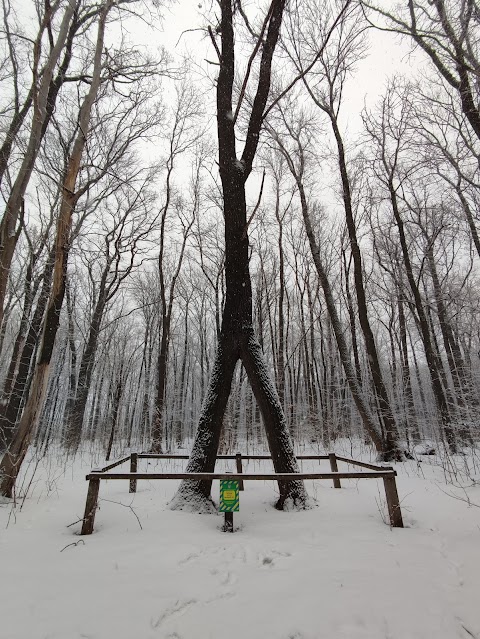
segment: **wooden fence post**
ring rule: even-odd
[[[338,468],[337,461],[335,453],[329,453],[329,458],[331,470],[333,472],[338,472]],[[340,478],[334,477],[333,480],[333,486],[336,488],[341,488]]]
[[[95,516],[98,504],[98,498],[100,483],[100,479],[90,479],[87,495],[85,510],[81,532],[81,535],[88,535],[93,532]]]
[[[224,515],[224,524],[223,531],[233,533],[233,512],[225,512]]]
[[[383,478],[389,515],[390,523],[392,527],[404,527],[398,494],[397,490],[395,476]]]
[[[135,473],[137,472],[138,460],[138,453],[131,453],[130,462],[130,471],[131,473]],[[137,479],[131,479],[129,485],[129,493],[136,493],[137,485]]]
[[[242,460],[242,458],[241,453],[236,453],[236,467],[237,473],[243,473]],[[239,483],[239,490],[242,491],[244,490],[244,484],[243,480],[239,480],[238,485]]]

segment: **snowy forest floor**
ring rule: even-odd
[[[398,487],[406,529],[391,529],[386,523],[382,480],[342,481],[342,490],[334,490],[329,481],[307,482],[309,494],[317,500],[317,508],[303,512],[276,512],[273,507],[277,487],[271,482],[247,482],[240,496],[240,512],[234,515],[235,534],[221,532],[223,517],[173,512],[166,507],[175,491],[176,481],[139,481],[137,494],[129,495],[127,481],[101,482],[100,503],[93,536],[78,537],[80,523],[67,527],[83,516],[87,486],[84,475],[100,460],[85,455],[74,464],[62,465],[51,456],[38,463],[26,499],[14,508],[9,502],[0,505],[0,637],[9,639],[480,639],[480,506],[480,469],[473,457],[454,459],[458,472],[453,473],[435,456],[396,465]],[[150,462],[148,470],[182,470],[184,462]],[[244,470],[271,470],[270,463],[246,463]],[[303,462],[303,470],[319,470],[318,462]],[[359,450],[352,452],[356,458],[370,459]],[[213,497],[218,499],[218,481],[213,485]],[[351,451],[340,446],[336,452],[351,455]],[[146,460],[138,470],[147,470]],[[464,472],[469,461],[472,470]]]

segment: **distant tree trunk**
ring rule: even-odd
[[[388,187],[392,209],[397,228],[408,281],[414,300],[420,327],[420,333],[424,348],[437,409],[441,419],[443,434],[452,453],[457,451],[455,434],[451,426],[447,399],[442,386],[440,369],[441,365],[436,355],[425,310],[413,271],[405,233],[404,224],[400,212],[397,195],[392,174],[390,174],[388,181]]]
[[[187,298],[184,314],[184,338],[182,360],[178,393],[177,419],[176,434],[176,443],[177,447],[181,445],[186,434],[185,425],[185,408],[186,396],[185,392],[187,376],[187,361],[189,352],[188,337],[189,301]]]
[[[91,407],[89,422],[88,435],[91,441],[94,441],[101,418],[104,388],[106,384],[106,360],[105,360],[101,369],[98,374],[97,379],[99,383],[95,387],[95,391]]]
[[[67,280],[66,290],[67,304],[68,328],[68,344],[70,356],[68,393],[64,417],[64,419],[68,425],[75,400],[77,380],[77,352],[75,342],[75,336],[73,318],[73,302],[71,295],[70,287]]]
[[[128,420],[127,440],[126,445],[127,449],[131,449],[134,427],[137,413],[142,379],[142,371],[144,364],[144,360],[142,360],[138,379],[137,379],[134,399],[133,403],[130,408],[130,412]]]
[[[402,374],[402,385],[405,420],[405,425],[407,432],[412,433],[413,443],[419,443],[420,439],[420,434],[418,424],[415,415],[412,386],[408,356],[407,333],[403,298],[403,294],[399,290],[397,301],[399,322],[400,344],[400,350]]]
[[[159,338],[159,349],[157,365],[157,382],[152,432],[151,453],[162,453],[162,443],[165,433],[165,397],[168,375],[168,363],[172,314],[176,285],[182,265],[187,241],[194,222],[199,200],[200,176],[203,158],[197,157],[195,178],[193,187],[194,195],[192,218],[189,222],[182,222],[182,241],[180,250],[169,283],[167,276],[165,260],[167,249],[165,238],[166,223],[172,202],[172,186],[171,181],[176,160],[178,156],[198,139],[193,117],[197,106],[194,97],[184,82],[178,91],[172,130],[169,138],[170,152],[166,161],[165,200],[161,210],[160,221],[159,253],[157,260],[158,273],[160,288],[161,328]],[[193,136],[188,137],[190,131],[194,131]]]
[[[168,346],[170,335],[170,322],[165,309],[165,312],[162,317],[162,325],[157,365],[157,383],[156,398],[153,422],[152,431],[152,439],[151,452],[158,454],[162,453],[162,442],[164,435],[164,419],[165,399],[167,376],[167,368]]]
[[[24,288],[24,297],[22,313],[18,330],[14,344],[11,357],[4,384],[1,406],[7,402],[12,389],[19,363],[19,356],[25,342],[30,314],[34,298],[36,291],[32,290],[32,275],[33,259],[30,259],[26,270]]]
[[[103,278],[100,287],[99,296],[97,300],[89,329],[88,339],[81,359],[75,396],[69,415],[68,424],[68,428],[66,432],[66,445],[74,454],[80,443],[83,423],[90,389],[96,354],[99,332],[106,304],[104,283]]]
[[[316,323],[314,320],[314,304],[310,281],[310,275],[307,273],[306,283],[307,297],[309,309],[309,322],[310,344],[310,357],[309,376],[311,380],[311,391],[313,396],[314,410],[315,411],[312,419],[315,432],[320,435],[325,442],[325,439],[320,420],[321,410],[321,392],[319,380],[317,359],[316,355],[317,349],[317,345],[315,337],[315,329]],[[318,296],[319,284],[317,277],[317,294]]]
[[[0,422],[1,444],[8,448],[12,442],[24,397],[27,389],[32,362],[41,336],[41,327],[48,301],[54,267],[54,247],[49,254],[43,274],[43,283],[35,309],[19,360],[19,367],[7,404],[0,413]]]
[[[345,276],[345,289],[350,326],[351,337],[352,341],[352,348],[354,357],[355,369],[357,377],[357,381],[360,388],[362,387],[362,381],[360,359],[359,354],[356,321],[352,297],[350,289],[350,284],[349,280],[350,274],[350,268],[351,256],[348,264],[347,265],[346,251],[342,249],[342,254]]]
[[[140,434],[143,441],[150,431],[150,412],[149,408],[150,400],[150,375],[153,352],[153,341],[152,318],[146,314],[145,319],[145,331],[143,339],[144,345],[142,356],[143,380],[143,390],[142,403],[140,417]]]
[[[400,455],[398,449],[391,449],[391,441],[385,440],[377,428],[359,385],[356,369],[352,365],[349,351],[328,278],[320,255],[320,251],[315,238],[308,211],[308,207],[304,194],[302,200],[302,207],[305,226],[313,258],[324,294],[328,312],[342,363],[352,396],[365,428],[379,454],[385,459],[396,458]]]
[[[278,226],[278,246],[279,268],[278,310],[278,318],[277,322],[278,326],[277,365],[277,380],[276,378],[279,399],[283,409],[285,410],[285,332],[284,309],[285,285],[285,261],[283,241],[283,217],[280,212],[280,180],[281,176],[275,175],[275,215]]]
[[[121,354],[121,363],[115,387],[111,416],[110,433],[106,453],[106,461],[110,460],[117,425],[120,406],[124,385],[123,371],[124,369],[124,359]]]
[[[468,378],[465,364],[459,347],[456,341],[451,325],[447,316],[447,311],[434,257],[434,243],[433,239],[426,236],[427,246],[427,260],[432,280],[436,308],[444,347],[455,391],[455,400],[459,407],[466,410],[465,393],[470,396],[471,382]]]

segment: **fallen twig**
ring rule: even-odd
[[[480,504],[478,504],[474,502],[472,502],[464,486],[459,487],[463,490],[464,494],[465,492],[465,497],[464,497],[450,493],[441,488],[439,484],[437,482],[436,486],[437,484],[438,489],[446,495],[454,499],[461,501],[465,503],[470,507],[475,507],[480,508]]]
[[[73,542],[67,545],[59,551],[62,552],[67,548],[72,546],[76,546],[80,543],[83,543],[81,544],[85,545],[85,543],[83,539],[81,539],[76,542]]]
[[[84,518],[81,518],[77,520],[70,524],[66,526],[68,528],[72,526],[73,526],[78,523],[83,522]]]
[[[131,505],[124,504],[120,502],[103,498],[99,501],[106,501],[108,502],[117,504],[127,508],[129,508],[136,518],[138,523],[141,530],[143,530],[140,520],[138,516],[135,511]]]

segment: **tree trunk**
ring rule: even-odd
[[[26,271],[24,289],[24,299],[21,319],[20,320],[19,329],[16,336],[10,361],[4,384],[2,401],[0,406],[7,402],[12,389],[19,363],[19,355],[24,346],[27,333],[28,323],[33,302],[36,291],[32,289],[32,280],[33,256],[32,256],[27,267]]]
[[[399,456],[398,437],[397,427],[393,416],[387,391],[384,382],[375,341],[368,316],[366,296],[363,279],[362,257],[358,242],[353,211],[351,191],[343,142],[337,120],[332,108],[328,111],[337,145],[338,153],[338,164],[342,182],[345,216],[354,268],[354,280],[359,320],[363,335],[370,369],[376,396],[385,430],[385,438],[389,450],[384,452],[393,459]]]
[[[41,327],[48,301],[54,267],[54,249],[51,250],[43,275],[43,283],[36,307],[21,354],[19,368],[10,395],[8,403],[0,413],[0,423],[1,443],[8,449],[14,436],[16,424],[18,420],[23,399],[26,393],[31,368],[34,355],[40,339]]]
[[[110,460],[117,424],[121,398],[122,396],[124,384],[123,375],[124,360],[122,356],[120,369],[117,380],[114,394],[112,411],[110,432],[106,454],[106,461]]]
[[[440,365],[437,361],[425,311],[414,275],[407,244],[403,222],[398,205],[397,196],[392,177],[390,175],[388,185],[392,208],[398,231],[408,282],[413,295],[420,326],[420,333],[424,348],[437,409],[442,425],[443,435],[452,453],[457,451],[455,434],[451,426],[447,400],[442,386],[439,369]]]
[[[162,320],[162,329],[161,333],[157,366],[157,387],[152,432],[152,442],[150,452],[157,454],[162,453],[162,443],[164,435],[164,420],[165,398],[167,375],[168,346],[170,329],[170,317],[163,313]]]
[[[411,433],[414,443],[418,444],[420,441],[420,433],[414,405],[410,369],[408,358],[408,351],[406,323],[403,300],[403,293],[399,290],[397,299],[399,323],[400,343],[400,348],[402,375],[402,384],[403,400],[405,420],[405,427],[408,433]]]
[[[90,326],[88,338],[81,360],[76,390],[75,399],[69,415],[68,424],[68,428],[66,434],[66,444],[73,454],[75,453],[80,443],[82,430],[95,361],[99,332],[106,301],[104,297],[104,291],[101,286],[99,293],[99,298],[97,301]]]

